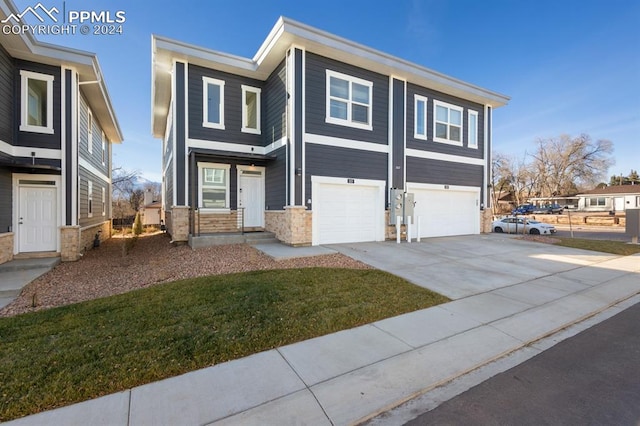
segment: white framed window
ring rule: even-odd
[[[53,134],[53,86],[54,76],[50,75],[21,70],[21,118],[20,131]]]
[[[103,131],[101,137],[102,157],[102,165],[106,165],[107,150],[106,137]]]
[[[225,83],[224,81],[203,76],[203,127],[206,127],[216,129],[225,129],[224,122],[224,89]]]
[[[102,201],[102,216],[106,216],[106,188],[102,187],[101,189]]]
[[[261,101],[261,89],[244,85],[242,85],[242,97],[243,101],[242,118],[242,132],[257,134],[261,133],[260,121]]]
[[[372,95],[373,83],[368,81],[336,72],[327,69],[326,74],[326,122],[329,123],[353,127],[368,130],[372,130]]]
[[[414,138],[419,139],[427,140],[427,103],[428,99],[426,97],[415,94],[414,97]]]
[[[90,109],[88,107],[87,112],[87,147],[89,154],[92,154],[93,146],[93,115]]]
[[[462,132],[463,108],[450,104],[435,100],[434,101],[434,141],[462,146]]]
[[[472,110],[468,110],[468,147],[478,149],[478,112]]]
[[[93,185],[92,181],[88,180],[88,191],[87,189],[88,195],[88,212],[87,217],[89,218],[93,217]]]
[[[229,210],[230,206],[229,201],[229,174],[230,164],[206,163],[198,163],[198,168],[199,208],[204,209]]]
[[[606,198],[604,197],[592,197],[594,198],[589,198],[588,201],[589,206],[606,206]]]

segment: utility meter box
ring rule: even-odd
[[[401,189],[392,189],[390,192],[390,225],[396,225],[397,217],[401,217],[401,224],[407,224],[407,217],[411,216],[413,219],[415,202],[414,201],[414,193],[406,193]]]
[[[631,209],[626,209],[625,212],[626,219],[625,226],[625,230],[627,235],[631,236],[632,242],[637,243],[640,236],[640,209],[636,208]]]

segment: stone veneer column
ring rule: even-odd
[[[481,225],[480,232],[483,233],[490,233],[491,231],[491,226],[493,219],[493,210],[490,208],[485,208],[481,213]]]
[[[186,206],[173,206],[171,214],[171,234],[173,242],[188,242],[189,236],[190,211],[190,207]]]
[[[80,226],[63,226],[61,229],[61,261],[77,261],[80,257],[80,251],[81,235]]]
[[[9,232],[0,234],[0,264],[13,260],[14,240],[14,232]]]
[[[305,206],[284,206],[285,214],[285,221],[288,226],[289,232],[287,236],[289,241],[284,241],[284,242],[293,246],[308,246],[312,244],[312,216]]]

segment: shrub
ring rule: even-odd
[[[143,228],[141,220],[140,215],[138,212],[135,217],[134,223],[133,226],[133,234],[137,236],[143,233]]]

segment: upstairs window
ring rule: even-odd
[[[106,216],[106,190],[103,186],[102,189],[102,216]]]
[[[207,77],[203,77],[203,126],[205,127],[217,129],[224,129],[224,90],[225,82],[223,81]]]
[[[427,140],[427,98],[419,95],[415,95],[414,120],[414,138],[419,139]]]
[[[89,154],[92,154],[93,142],[93,117],[92,113],[90,109],[88,109],[87,124],[87,147]]]
[[[326,73],[326,84],[327,88],[326,103],[326,122],[329,123],[343,125],[368,130],[372,130],[372,91],[373,83],[368,81],[327,70]]]
[[[92,181],[88,181],[88,213],[87,217],[92,219],[93,215],[93,185]]]
[[[53,134],[53,86],[54,76],[21,70],[21,118],[20,131]]]
[[[243,101],[242,120],[242,132],[260,134],[260,105],[261,89],[253,87],[242,85],[242,97]]]
[[[463,108],[442,102],[438,101],[434,101],[434,141],[462,146],[462,126]]]
[[[102,165],[106,165],[107,150],[106,139],[104,132],[102,132],[102,139],[101,137],[102,145],[102,157],[101,155],[102,161]]]
[[[468,112],[468,148],[478,148],[478,112],[470,110]]]

